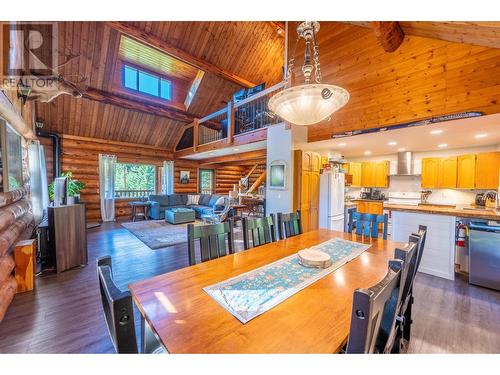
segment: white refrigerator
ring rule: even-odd
[[[319,228],[321,228],[339,231],[344,231],[344,197],[345,175],[335,168],[331,171],[325,172],[320,176]]]

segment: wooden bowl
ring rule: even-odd
[[[324,252],[317,250],[313,250],[306,249],[298,251],[298,255],[300,264],[306,267],[317,268],[327,268],[332,265],[332,261],[330,256]]]

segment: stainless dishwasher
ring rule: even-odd
[[[490,225],[486,222],[472,222],[469,226],[469,283],[490,288],[500,290],[500,226]]]

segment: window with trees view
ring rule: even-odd
[[[117,163],[115,173],[115,198],[126,198],[145,197],[155,192],[156,180],[156,169],[155,165],[124,163]]]

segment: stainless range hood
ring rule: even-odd
[[[412,152],[398,152],[397,165],[397,172],[394,176],[417,176],[419,175],[413,173],[413,157]]]

